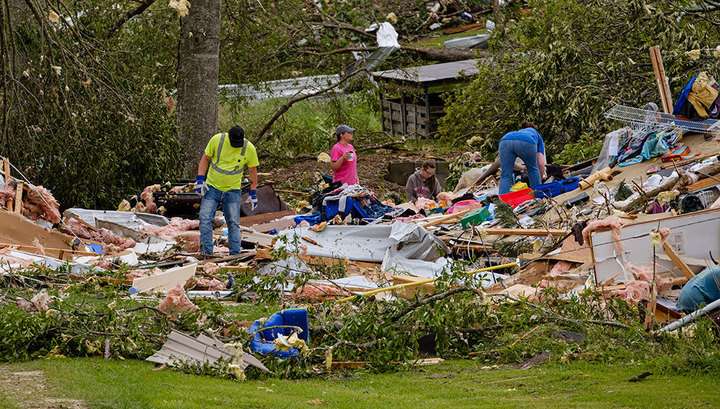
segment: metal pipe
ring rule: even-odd
[[[660,329],[656,330],[653,334],[658,334],[664,332],[668,332],[674,330],[683,326],[693,321],[699,317],[719,307],[720,307],[720,299],[718,299],[709,304],[703,308],[685,316],[681,319],[670,324]]]

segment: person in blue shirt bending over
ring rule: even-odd
[[[520,158],[524,163],[528,174],[530,188],[542,184],[542,180],[546,178],[546,167],[545,148],[542,136],[537,130],[536,125],[525,120],[521,125],[521,130],[507,133],[499,142],[499,157],[501,168],[501,175],[499,185],[499,194],[504,194],[509,192],[513,184],[514,170],[514,166],[516,158]]]

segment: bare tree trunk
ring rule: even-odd
[[[178,99],[177,109],[178,137],[181,144],[184,176],[191,176],[196,173],[197,165],[206,144],[210,137],[217,132],[218,112],[219,49],[220,41],[221,13],[221,0],[193,0],[188,15],[182,21],[177,81]]]

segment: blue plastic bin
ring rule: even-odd
[[[265,322],[255,321],[250,329],[251,333],[257,331],[263,327],[280,326],[286,325],[299,327],[303,330],[297,336],[309,344],[309,325],[307,309],[288,309],[277,313],[270,317]],[[281,351],[277,350],[273,341],[279,333],[287,337],[293,332],[293,328],[275,328],[262,331],[256,332],[250,343],[251,350],[264,354],[273,354],[283,358],[290,358],[299,354],[298,349],[292,348],[287,351]]]
[[[580,177],[573,177],[564,180],[538,185],[533,188],[535,191],[535,198],[543,198],[554,197],[577,189],[579,183]]]
[[[562,192],[565,193],[573,191],[577,189],[579,184],[580,178],[578,176],[570,178],[558,182],[562,184]]]
[[[562,193],[562,186],[561,182],[556,181],[554,182],[538,185],[533,188],[535,191],[535,198],[549,198],[554,197]]]

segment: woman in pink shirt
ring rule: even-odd
[[[353,134],[355,129],[351,128],[346,125],[340,125],[336,128],[335,135],[339,141],[332,147],[330,153],[331,163],[331,167],[333,171],[333,181],[339,181],[351,185],[358,184],[357,169],[357,157],[354,148],[350,143],[353,139]]]

